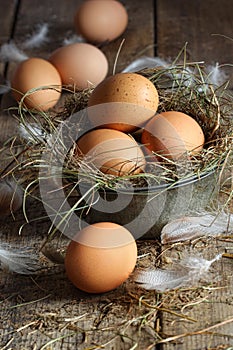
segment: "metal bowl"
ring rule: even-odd
[[[210,171],[197,176],[193,176],[173,184],[164,184],[147,188],[135,188],[134,191],[126,189],[117,191],[105,189],[100,189],[92,195],[92,202],[87,211],[79,210],[76,211],[81,221],[90,224],[97,222],[109,221],[124,225],[133,235],[137,239],[142,237],[144,238],[155,239],[159,238],[162,227],[171,219],[185,215],[205,209],[208,204],[214,195],[217,182],[217,171]],[[82,194],[87,190],[86,183],[81,190]]]

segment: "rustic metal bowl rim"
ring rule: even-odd
[[[155,186],[142,187],[138,187],[110,189],[111,188],[105,187],[106,188],[101,187],[97,190],[100,191],[104,191],[104,193],[113,193],[132,194],[132,192],[138,195],[144,195],[153,194],[160,191],[163,191],[176,189],[184,186],[188,186],[197,183],[197,182],[209,177],[215,173],[216,172],[216,168],[209,171],[206,171],[197,175],[194,175],[177,181],[173,183],[166,183]],[[82,184],[82,185],[85,189],[86,185],[88,188],[88,184]]]

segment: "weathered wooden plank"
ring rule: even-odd
[[[164,343],[161,343],[161,349],[166,350],[177,350],[218,349],[218,346],[224,345],[223,350],[233,345],[233,311],[232,288],[233,284],[232,273],[232,261],[223,257],[220,261],[214,263],[213,266],[203,280],[189,287],[179,289],[175,291],[163,293],[161,301],[165,307],[170,308],[176,312],[182,314],[182,317],[164,313],[162,316],[162,332],[164,339]],[[232,239],[197,239],[192,245],[191,243],[176,245],[164,254],[164,262],[172,258],[179,258],[185,256],[190,249],[192,254],[200,255],[210,260],[220,253],[224,253],[226,246],[231,252],[233,248],[233,243]]]
[[[209,289],[187,290],[168,293],[163,296],[161,304],[157,293],[141,291],[128,282],[117,290],[101,296],[88,296],[76,290],[68,281],[62,267],[51,267],[36,274],[33,278],[0,273],[1,319],[5,326],[0,330],[1,346],[8,344],[13,348],[30,348],[38,350],[52,339],[62,337],[48,347],[59,350],[97,348],[103,346],[107,349],[119,350],[152,348],[158,340],[156,332],[160,327],[154,327],[158,316],[156,306],[161,305],[171,311],[182,311],[187,315],[197,319],[195,323],[168,313],[163,312],[161,333],[166,337],[184,333],[188,331],[199,330],[222,321],[233,314],[231,293],[232,285],[230,261],[222,260],[216,267],[216,271],[222,274],[222,280],[216,286],[225,288],[213,290]],[[157,27],[158,43],[157,53],[164,57],[175,57],[185,41],[191,40],[188,46],[190,58],[200,60],[215,60],[215,55],[211,56],[214,51],[200,37],[206,38],[205,26],[202,22],[207,13],[207,6],[199,1],[194,4],[179,0],[174,6],[174,2],[166,0],[157,0],[158,29]],[[37,24],[46,22],[50,24],[50,42],[37,50],[32,50],[27,54],[47,57],[52,50],[61,45],[64,37],[72,34],[72,16],[78,2],[50,1],[49,5],[44,1],[33,1],[33,9],[31,0],[22,0],[14,36],[16,43],[20,43],[33,31]],[[118,62],[117,71],[121,69],[144,50],[144,54],[153,55],[153,0],[143,2],[126,0],[125,3],[130,15],[129,26],[124,36],[125,40]],[[46,219],[26,225],[20,238],[17,230],[25,222],[20,211],[14,219],[1,220],[1,239],[17,245],[39,247],[47,234],[49,223]],[[228,343],[232,345],[231,323],[221,328],[216,328],[217,332],[228,333],[228,336],[214,334],[180,337],[174,344],[162,345],[163,349],[196,350]],[[231,242],[214,241],[196,245],[197,251],[205,253],[206,257],[212,257],[216,253],[224,250],[225,246],[231,247]],[[154,266],[159,249],[154,241],[147,245],[143,242],[139,254],[148,254],[147,258],[141,262],[141,266]],[[103,48],[110,62],[110,73],[122,38]],[[1,126],[1,139],[14,133],[6,118]],[[42,210],[34,203],[29,203],[28,212],[31,218],[42,214]],[[213,4],[215,11],[220,11],[222,22],[229,21],[229,16],[225,18],[222,10],[217,9],[212,0],[205,3]],[[164,256],[178,255],[177,246],[171,253],[167,252]],[[185,19],[185,28],[181,25],[180,18]],[[181,246],[180,253],[182,254],[187,246]],[[172,298],[177,300],[179,304],[174,306]],[[187,301],[196,305],[187,307]],[[190,27],[190,17],[195,24]],[[138,301],[132,295],[143,298]],[[201,314],[206,315],[200,322]],[[191,42],[194,49],[189,50]],[[151,306],[146,307],[143,300]],[[201,23],[200,32],[197,24]],[[223,59],[230,57],[224,54]],[[32,301],[31,305],[23,305]],[[218,50],[218,55],[223,54]]]
[[[13,28],[15,17],[15,12],[17,8],[17,1],[11,0],[2,0],[1,3],[0,20],[1,26],[0,45],[7,42],[11,37],[11,33]]]
[[[48,43],[39,48],[27,51],[28,56],[37,55],[46,58],[55,49],[63,45],[64,39],[72,37],[75,33],[73,22],[75,12],[78,6],[83,1],[79,0],[71,0],[68,2],[52,0],[49,4],[44,0],[35,0],[32,8],[30,0],[23,0],[20,7],[14,35],[14,40],[19,43],[24,41],[26,36],[30,35],[37,25],[45,23],[49,24],[49,39]],[[101,48],[105,53],[109,61],[109,73],[111,74],[114,61],[122,39],[126,39],[120,54],[118,62],[118,70],[122,69],[142,52],[149,55],[153,55],[154,31],[154,15],[153,0],[149,0],[145,2],[126,0],[122,2],[125,6],[128,12],[129,18],[128,26],[125,33],[113,42]]]
[[[13,0],[2,0],[1,3],[0,20],[1,26],[0,45],[1,45],[8,42],[11,38],[11,34],[14,23],[15,12],[17,7],[17,2]],[[5,63],[4,63],[0,61],[0,84],[4,83]]]
[[[55,350],[67,350],[75,347],[80,350],[104,348],[115,350],[128,350],[133,348],[138,349],[145,349],[153,344],[156,338],[156,331],[153,330],[154,322],[158,312],[156,308],[157,302],[157,295],[152,292],[142,292],[129,280],[114,291],[100,295],[89,295],[78,290],[68,281],[62,265],[54,265],[45,261],[41,255],[41,263],[45,268],[30,277],[0,272],[0,301],[1,305],[0,314],[2,327],[0,329],[0,343],[2,347],[9,343],[12,349],[30,349],[39,350],[53,339],[54,341],[51,348]],[[21,238],[8,234],[8,240],[13,244],[24,246],[29,246],[27,235],[31,236],[30,247],[39,249],[43,235],[42,229],[38,224],[35,230],[29,225]],[[138,260],[138,266],[145,267],[154,263],[154,258],[157,254],[158,246],[153,242],[141,242],[138,246],[140,255],[147,254],[142,258]],[[67,240],[57,240],[58,247],[65,247]],[[140,300],[140,296],[147,301],[149,305],[145,305]],[[6,238],[7,234],[3,234],[2,240]],[[45,349],[50,349],[49,344]]]
[[[154,343],[153,327],[158,311],[142,305],[139,299],[133,297],[130,293],[139,294],[136,287],[128,282],[118,289],[112,292],[96,296],[90,296],[80,292],[71,285],[65,275],[63,267],[51,267],[40,272],[32,277],[14,276],[0,272],[0,316],[4,326],[0,331],[0,343],[2,347],[8,344],[12,348],[21,348],[38,350],[52,339],[59,339],[45,349],[66,350],[71,348],[86,349],[96,349],[103,346],[107,349],[118,350],[127,350],[138,344],[137,348],[141,349]],[[30,56],[35,55],[46,58],[53,50],[62,45],[63,39],[73,34],[73,16],[75,8],[81,1],[73,0],[68,2],[53,0],[48,2],[44,0],[21,0],[13,37],[16,44],[20,47],[20,43],[41,23],[49,23],[49,42],[41,48],[25,52]],[[154,26],[153,17],[153,0],[145,2],[124,0],[129,14],[129,25],[125,34],[114,42],[102,48],[108,58],[110,66],[109,73],[111,74],[114,61],[123,36],[125,40],[118,62],[117,71],[121,70],[144,50],[146,54],[153,55]],[[26,222],[21,212],[17,212],[15,218],[0,219],[1,232],[1,240],[20,246],[29,246],[37,250],[47,236],[50,223],[48,219],[32,222],[25,226],[19,238],[18,233],[20,226]],[[141,254],[147,253],[146,258],[139,261],[139,265],[149,265],[154,262],[157,246],[153,243],[147,246],[142,244]],[[4,123],[2,123],[1,141],[14,133],[12,121],[5,116]],[[27,211],[30,219],[43,215],[43,209],[33,201],[29,201]],[[155,305],[158,297],[153,293],[149,293],[151,304]],[[33,304],[23,305],[29,301]],[[144,316],[147,321],[144,325]]]
[[[11,0],[2,0],[1,3],[0,22],[1,20],[1,32],[0,43],[1,45],[9,40],[9,39],[11,35],[12,27],[14,23],[14,17],[17,5],[17,1]]]
[[[164,58],[172,59],[176,58],[180,50],[184,47],[185,43],[188,43],[187,50],[187,56],[188,60],[203,61],[207,64],[216,64],[223,65],[232,64],[233,40],[232,36],[233,20],[232,16],[233,8],[233,2],[226,0],[221,1],[221,6],[218,1],[211,0],[205,1],[198,0],[194,1],[190,1],[178,0],[175,2],[171,0],[157,0],[157,51],[158,55]],[[228,75],[231,82],[230,86],[233,87],[233,72],[232,67],[225,66],[224,69]]]
[[[182,48],[187,42],[187,61],[204,61],[208,65],[217,63],[221,65],[232,64],[232,56],[233,48],[232,35],[233,21],[232,16],[233,2],[225,0],[220,3],[211,0],[203,1],[187,1],[179,0],[175,2],[171,0],[157,0],[157,55],[162,58],[171,60],[175,59]],[[203,332],[204,329],[232,318],[233,314],[233,305],[231,295],[233,281],[231,277],[232,263],[223,259],[214,265],[214,276],[221,276],[219,284],[215,284],[216,289],[200,289],[196,288],[180,290],[163,294],[161,302],[166,306],[171,307],[178,312],[183,311],[184,315],[193,318],[196,322],[163,313],[161,317],[162,321],[161,330],[164,338],[173,337],[175,339],[161,344],[160,348],[166,350],[174,350],[219,349],[225,349],[232,344],[232,322]],[[210,259],[216,254],[224,251],[226,245],[232,249],[232,243],[223,243],[217,240],[204,240],[196,243],[197,252],[203,254]],[[181,256],[192,247],[189,243],[175,246],[164,254],[164,264],[172,256]],[[231,81],[229,86],[233,87],[233,68],[223,67]],[[197,331],[201,334],[191,334]]]
[[[21,1],[14,33],[14,39],[17,43],[24,42],[38,27],[38,26],[46,23],[49,27],[48,40],[45,44],[40,47],[31,49],[26,52],[29,56],[34,56],[38,55],[46,58],[53,50],[62,45],[64,39],[70,37],[73,33],[73,18],[76,7],[81,3],[81,0],[76,1],[72,0],[68,2],[51,0],[49,3],[44,0],[40,1],[36,0],[32,4],[30,0]]]
[[[0,21],[1,25],[0,46],[10,41],[15,21],[15,17],[17,9],[17,1],[11,0],[3,0],[1,2]],[[15,131],[15,122],[8,114],[3,111],[4,107],[4,103],[1,103],[0,111],[0,126],[1,124],[0,133],[0,145],[8,139]],[[6,85],[5,77],[6,63],[0,61],[0,84]],[[0,101],[2,100],[2,96],[0,96]],[[1,166],[3,165],[1,161]]]

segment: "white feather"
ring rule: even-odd
[[[31,253],[29,249],[25,249],[19,248],[21,249],[12,248],[7,244],[0,244],[0,264],[2,269],[4,269],[21,274],[30,274],[36,271],[39,267],[38,258],[35,254]]]
[[[40,47],[41,46],[45,43],[48,42],[48,24],[46,23],[38,25],[38,26],[35,32],[23,43],[22,44],[23,47],[27,49],[36,48]]]
[[[215,236],[223,234],[225,232],[233,231],[233,215],[228,215],[225,213],[215,214],[211,214],[205,213],[204,215],[190,216],[183,217],[175,219],[170,222],[164,226],[161,232],[161,240],[162,244],[172,243],[180,241],[184,241],[202,236]]]
[[[137,59],[129,64],[123,71],[124,72],[134,72],[139,71],[146,68],[153,68],[157,66],[160,66],[165,68],[169,66],[169,64],[164,60],[158,57],[154,57],[142,56],[142,57]]]
[[[45,135],[44,131],[40,128],[40,126],[35,123],[33,124],[28,124],[26,127],[24,124],[20,123],[19,126],[19,133],[21,137],[29,142],[34,143],[40,142],[45,140]]]
[[[167,68],[171,68],[175,67],[173,64],[159,57],[153,57],[143,56],[131,62],[122,72],[136,72],[142,70],[146,68],[153,68],[158,67]],[[168,71],[166,76],[170,76],[172,81],[178,80],[176,81],[178,81],[182,80],[183,84],[184,85],[188,87],[191,86],[195,85],[194,72],[191,68],[187,66],[184,70],[180,73],[179,69],[176,74],[174,70],[171,75]]]
[[[1,46],[0,51],[0,60],[3,62],[20,62],[25,60],[28,59],[28,56],[16,46],[14,42],[9,42],[11,43],[6,43]]]
[[[71,36],[64,39],[63,41],[63,45],[65,46],[70,44],[79,43],[85,42],[85,40],[82,36],[74,34],[74,35]]]
[[[207,81],[207,83],[212,84],[215,86],[220,86],[227,81],[227,77],[226,73],[222,70],[218,63],[214,64],[216,65],[211,65],[207,66],[207,70],[206,68],[208,74]]]
[[[141,287],[150,290],[155,290],[159,292],[162,292],[182,287],[189,286],[194,286],[200,279],[205,278],[207,281],[210,277],[209,270],[211,265],[223,256],[219,253],[215,258],[211,260],[207,260],[199,256],[190,255],[178,261],[174,261],[171,269],[157,269],[139,270],[135,272],[133,276],[133,280],[137,283],[139,283]]]
[[[122,72],[136,72],[146,68],[153,68],[159,66],[164,68],[173,67],[169,62],[159,57],[143,56],[131,62]],[[215,65],[210,65],[206,67],[207,76],[206,81],[207,84],[212,84],[216,86],[222,85],[227,80],[227,76],[225,72],[221,68],[217,62]],[[188,86],[192,86],[195,82],[194,77],[194,71],[189,67],[185,67],[185,75],[182,73],[177,73],[177,77],[178,81],[182,76],[184,79],[184,85]],[[204,87],[199,90],[203,91]],[[204,62],[199,62],[202,63]]]
[[[140,287],[141,287],[148,290],[156,290],[162,292],[169,289],[173,289],[178,287],[184,284],[186,277],[179,273],[178,271],[158,269],[154,270],[142,270],[135,273],[134,280],[135,282],[140,283]]]

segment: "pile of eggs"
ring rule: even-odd
[[[78,139],[76,153],[81,161],[87,157],[92,160],[96,168],[103,173],[115,176],[121,176],[143,172],[149,157],[154,162],[155,154],[176,160],[185,153],[196,154],[202,149],[204,142],[204,134],[198,123],[191,117],[178,111],[168,111],[157,114],[159,103],[159,94],[153,83],[148,79],[137,73],[118,73],[105,79],[95,87],[90,96],[88,103],[87,114],[93,128]],[[90,293],[101,293],[114,289],[126,281],[135,267],[137,255],[137,246],[131,233],[122,226],[107,222],[103,222],[87,226],[79,232],[69,245],[66,254],[65,265],[68,278],[77,288]],[[133,136],[138,130],[141,136],[141,144],[139,144]],[[156,155],[156,162],[161,161]]]
[[[102,51],[93,45],[88,43],[73,43],[57,49],[50,55],[48,60],[33,57],[21,62],[16,69],[11,80],[11,85],[14,98],[19,102],[23,97],[23,104],[29,109],[34,109],[40,111],[46,111],[55,106],[61,97],[62,85],[69,89],[78,91],[95,86],[99,83],[106,77],[108,70],[108,63],[107,59]]]
[[[108,77],[95,87],[89,99],[88,104],[87,115],[94,129],[84,134],[77,142],[77,154],[86,158],[91,159],[95,167],[104,173],[117,176],[134,175],[144,171],[146,166],[147,162],[154,161],[158,162],[164,158],[177,161],[180,157],[194,155],[201,151],[205,141],[204,134],[200,126],[195,119],[190,116],[178,111],[168,111],[157,113],[159,102],[159,97],[157,89],[149,79],[137,73],[119,73]],[[139,144],[134,137],[134,135],[141,138]]]
[[[59,48],[54,51],[47,60],[40,58],[30,58],[20,63],[13,74],[11,81],[11,85],[13,93],[13,97],[29,109],[34,109],[40,111],[46,111],[55,106],[61,97],[62,86],[78,91],[88,88],[94,87],[106,77],[108,72],[108,62],[106,57],[96,44],[114,40],[124,32],[128,23],[128,15],[126,9],[119,1],[113,0],[85,0],[78,8],[74,17],[74,26],[79,35],[81,35],[86,42],[70,44]]]
[[[163,157],[173,160],[177,160],[185,154],[194,155],[202,150],[205,140],[204,134],[200,126],[194,118],[179,111],[165,111],[157,114],[159,103],[159,95],[155,86],[148,78],[136,73],[118,73],[107,77],[108,73],[108,62],[102,51],[94,45],[98,43],[108,42],[117,38],[125,31],[128,21],[128,16],[126,10],[120,2],[113,0],[86,0],[78,9],[75,15],[75,29],[89,42],[69,44],[54,51],[47,60],[40,58],[30,58],[20,63],[13,76],[11,83],[14,97],[19,102],[23,95],[23,103],[29,109],[34,109],[40,111],[46,111],[55,106],[61,97],[63,85],[74,91],[81,91],[87,88],[93,88],[88,102],[87,115],[93,128],[78,139],[75,155],[85,161],[85,157],[91,158],[96,168],[103,173],[115,176],[133,175],[144,172],[148,161],[160,162]],[[137,247],[134,239],[130,232],[122,226],[109,222],[90,225],[79,231],[68,246],[65,259],[65,266],[68,277],[77,288],[90,293],[102,293],[116,288],[127,279],[135,267],[137,256]]]
[[[77,143],[77,155],[82,154],[87,157],[94,157],[94,165],[104,173],[120,176],[139,173],[145,170],[146,160],[159,160],[159,156],[173,159],[177,159],[186,152],[194,154],[200,151],[204,143],[204,135],[198,123],[192,118],[178,111],[168,111],[158,114],[159,97],[156,87],[147,78],[135,73],[119,73],[108,77],[108,62],[106,57],[96,44],[114,40],[124,32],[128,23],[128,15],[126,9],[118,0],[86,0],[78,8],[74,17],[74,24],[77,32],[89,42],[75,43],[58,48],[49,56],[48,60],[33,57],[21,62],[16,69],[11,80],[13,96],[30,110],[46,111],[55,106],[61,97],[63,87],[67,87],[72,91],[82,91],[87,88],[93,88],[88,105],[88,117],[95,130],[84,135]],[[141,132],[140,146],[132,136],[140,128]],[[158,157],[153,156],[158,153]]]

